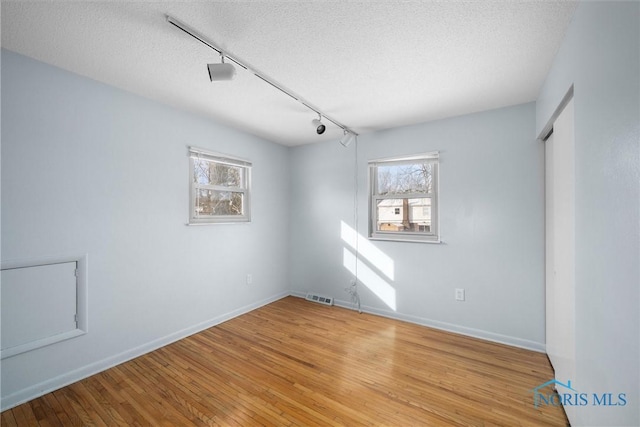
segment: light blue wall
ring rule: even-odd
[[[538,131],[545,127],[566,91],[574,84],[576,177],[576,377],[571,380],[577,390],[588,393],[627,393],[627,404],[623,407],[599,407],[591,405],[577,408],[571,425],[640,425],[639,365],[640,361],[640,152],[640,2],[584,2],[579,5],[539,97],[536,118]]]
[[[395,307],[376,295],[363,283],[360,287],[361,301],[367,310],[542,351],[544,343],[544,206],[543,145],[535,139],[535,104],[523,105],[424,124],[399,128],[361,136],[358,143],[358,232],[366,238],[368,227],[368,181],[367,162],[372,159],[434,151],[440,151],[440,224],[442,244],[365,241],[360,248],[364,254],[367,245],[373,245],[379,253],[368,258],[363,256],[362,278],[367,267],[378,275],[372,279],[374,285],[387,287],[396,298]],[[351,275],[344,265],[344,250],[350,246],[341,238],[341,222],[353,227],[355,145],[345,149],[336,142],[292,148],[291,159],[292,205],[291,282],[293,289],[300,293],[315,291],[348,303],[349,297],[344,288],[348,287]],[[466,302],[455,302],[454,288],[465,288],[467,298]],[[392,280],[384,271],[390,263],[394,266]]]
[[[227,317],[288,293],[287,259],[288,179],[289,154],[287,148],[228,128],[204,118],[185,113],[7,51],[2,52],[2,261],[82,254],[88,254],[89,334],[17,356],[2,361],[2,404],[6,406],[71,381]],[[188,144],[252,160],[253,164],[252,223],[236,225],[188,226]],[[246,274],[253,273],[253,285],[246,285]]]

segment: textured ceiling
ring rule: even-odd
[[[84,2],[56,1],[36,2],[2,0],[2,47],[166,104],[202,114],[242,130],[285,145],[296,145],[340,138],[342,130],[329,124],[324,135],[317,136],[310,122],[317,115],[241,68],[233,81],[210,83],[205,63],[220,61],[216,53],[166,22],[167,13],[185,23],[265,75],[292,90],[314,106],[359,133],[368,132],[527,102],[535,100],[574,11],[575,1],[377,1],[373,2],[293,1],[225,2],[186,1]]]

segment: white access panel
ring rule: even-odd
[[[1,348],[3,357],[64,339],[77,331],[77,279],[76,275],[77,261],[52,264],[3,269],[1,273],[0,291],[1,305]]]

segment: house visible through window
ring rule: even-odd
[[[370,175],[370,237],[376,239],[415,241],[438,241],[437,202],[438,152],[408,157],[383,159],[369,162]]]
[[[189,151],[190,157],[190,224],[246,222],[250,221],[250,182],[251,162],[210,152],[191,147]]]

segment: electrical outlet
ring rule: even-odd
[[[246,279],[246,281],[247,285],[251,285],[253,283],[253,279],[252,274],[247,274]]]
[[[460,288],[456,288],[455,291],[455,300],[458,301],[465,301],[465,290]]]

